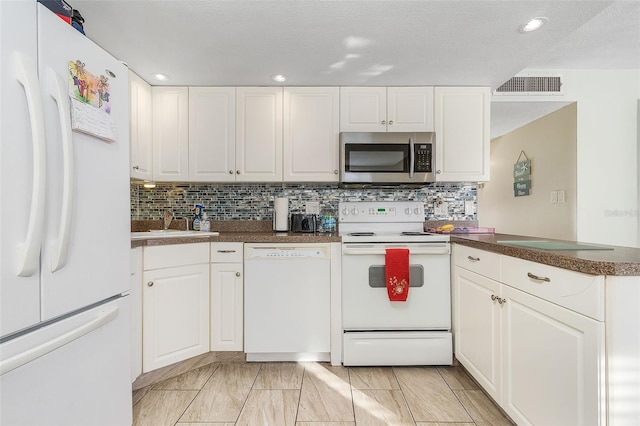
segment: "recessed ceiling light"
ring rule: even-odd
[[[286,76],[285,76],[281,74],[275,74],[277,75],[272,75],[271,77],[273,81],[281,83],[286,81]]]
[[[159,81],[167,81],[169,78],[165,75],[160,73],[156,73],[155,75],[154,73],[154,78]]]
[[[539,29],[547,22],[547,18],[543,17],[537,17],[530,20],[521,26],[520,29],[521,32],[530,32],[535,31]]]

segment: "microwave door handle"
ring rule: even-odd
[[[413,137],[409,137],[410,153],[410,160],[409,177],[412,178],[414,177],[415,167],[414,154],[415,156],[414,149],[414,142]]]

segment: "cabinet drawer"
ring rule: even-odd
[[[148,270],[205,263],[209,263],[209,243],[193,243],[191,244],[184,244],[157,246],[152,246],[144,247],[143,257],[144,271]]]
[[[500,255],[498,254],[458,244],[456,244],[454,248],[454,259],[455,265],[495,280],[500,281]]]
[[[538,297],[600,321],[604,321],[604,277],[584,274],[555,267],[506,256],[502,256],[502,283]]]
[[[232,243],[211,243],[211,263],[243,263],[243,243],[239,242],[234,242]]]

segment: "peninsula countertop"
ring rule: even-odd
[[[556,250],[538,249],[508,245],[502,242],[507,241],[560,241],[546,238],[539,238],[505,234],[451,234],[450,242],[454,243],[548,265],[592,275],[640,276],[640,249],[599,244],[593,244],[607,249],[599,250]],[[566,242],[570,244],[576,242]]]

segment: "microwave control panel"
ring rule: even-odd
[[[432,144],[422,144],[418,143],[414,145],[414,150],[415,166],[414,168],[415,172],[423,172],[432,173]]]

